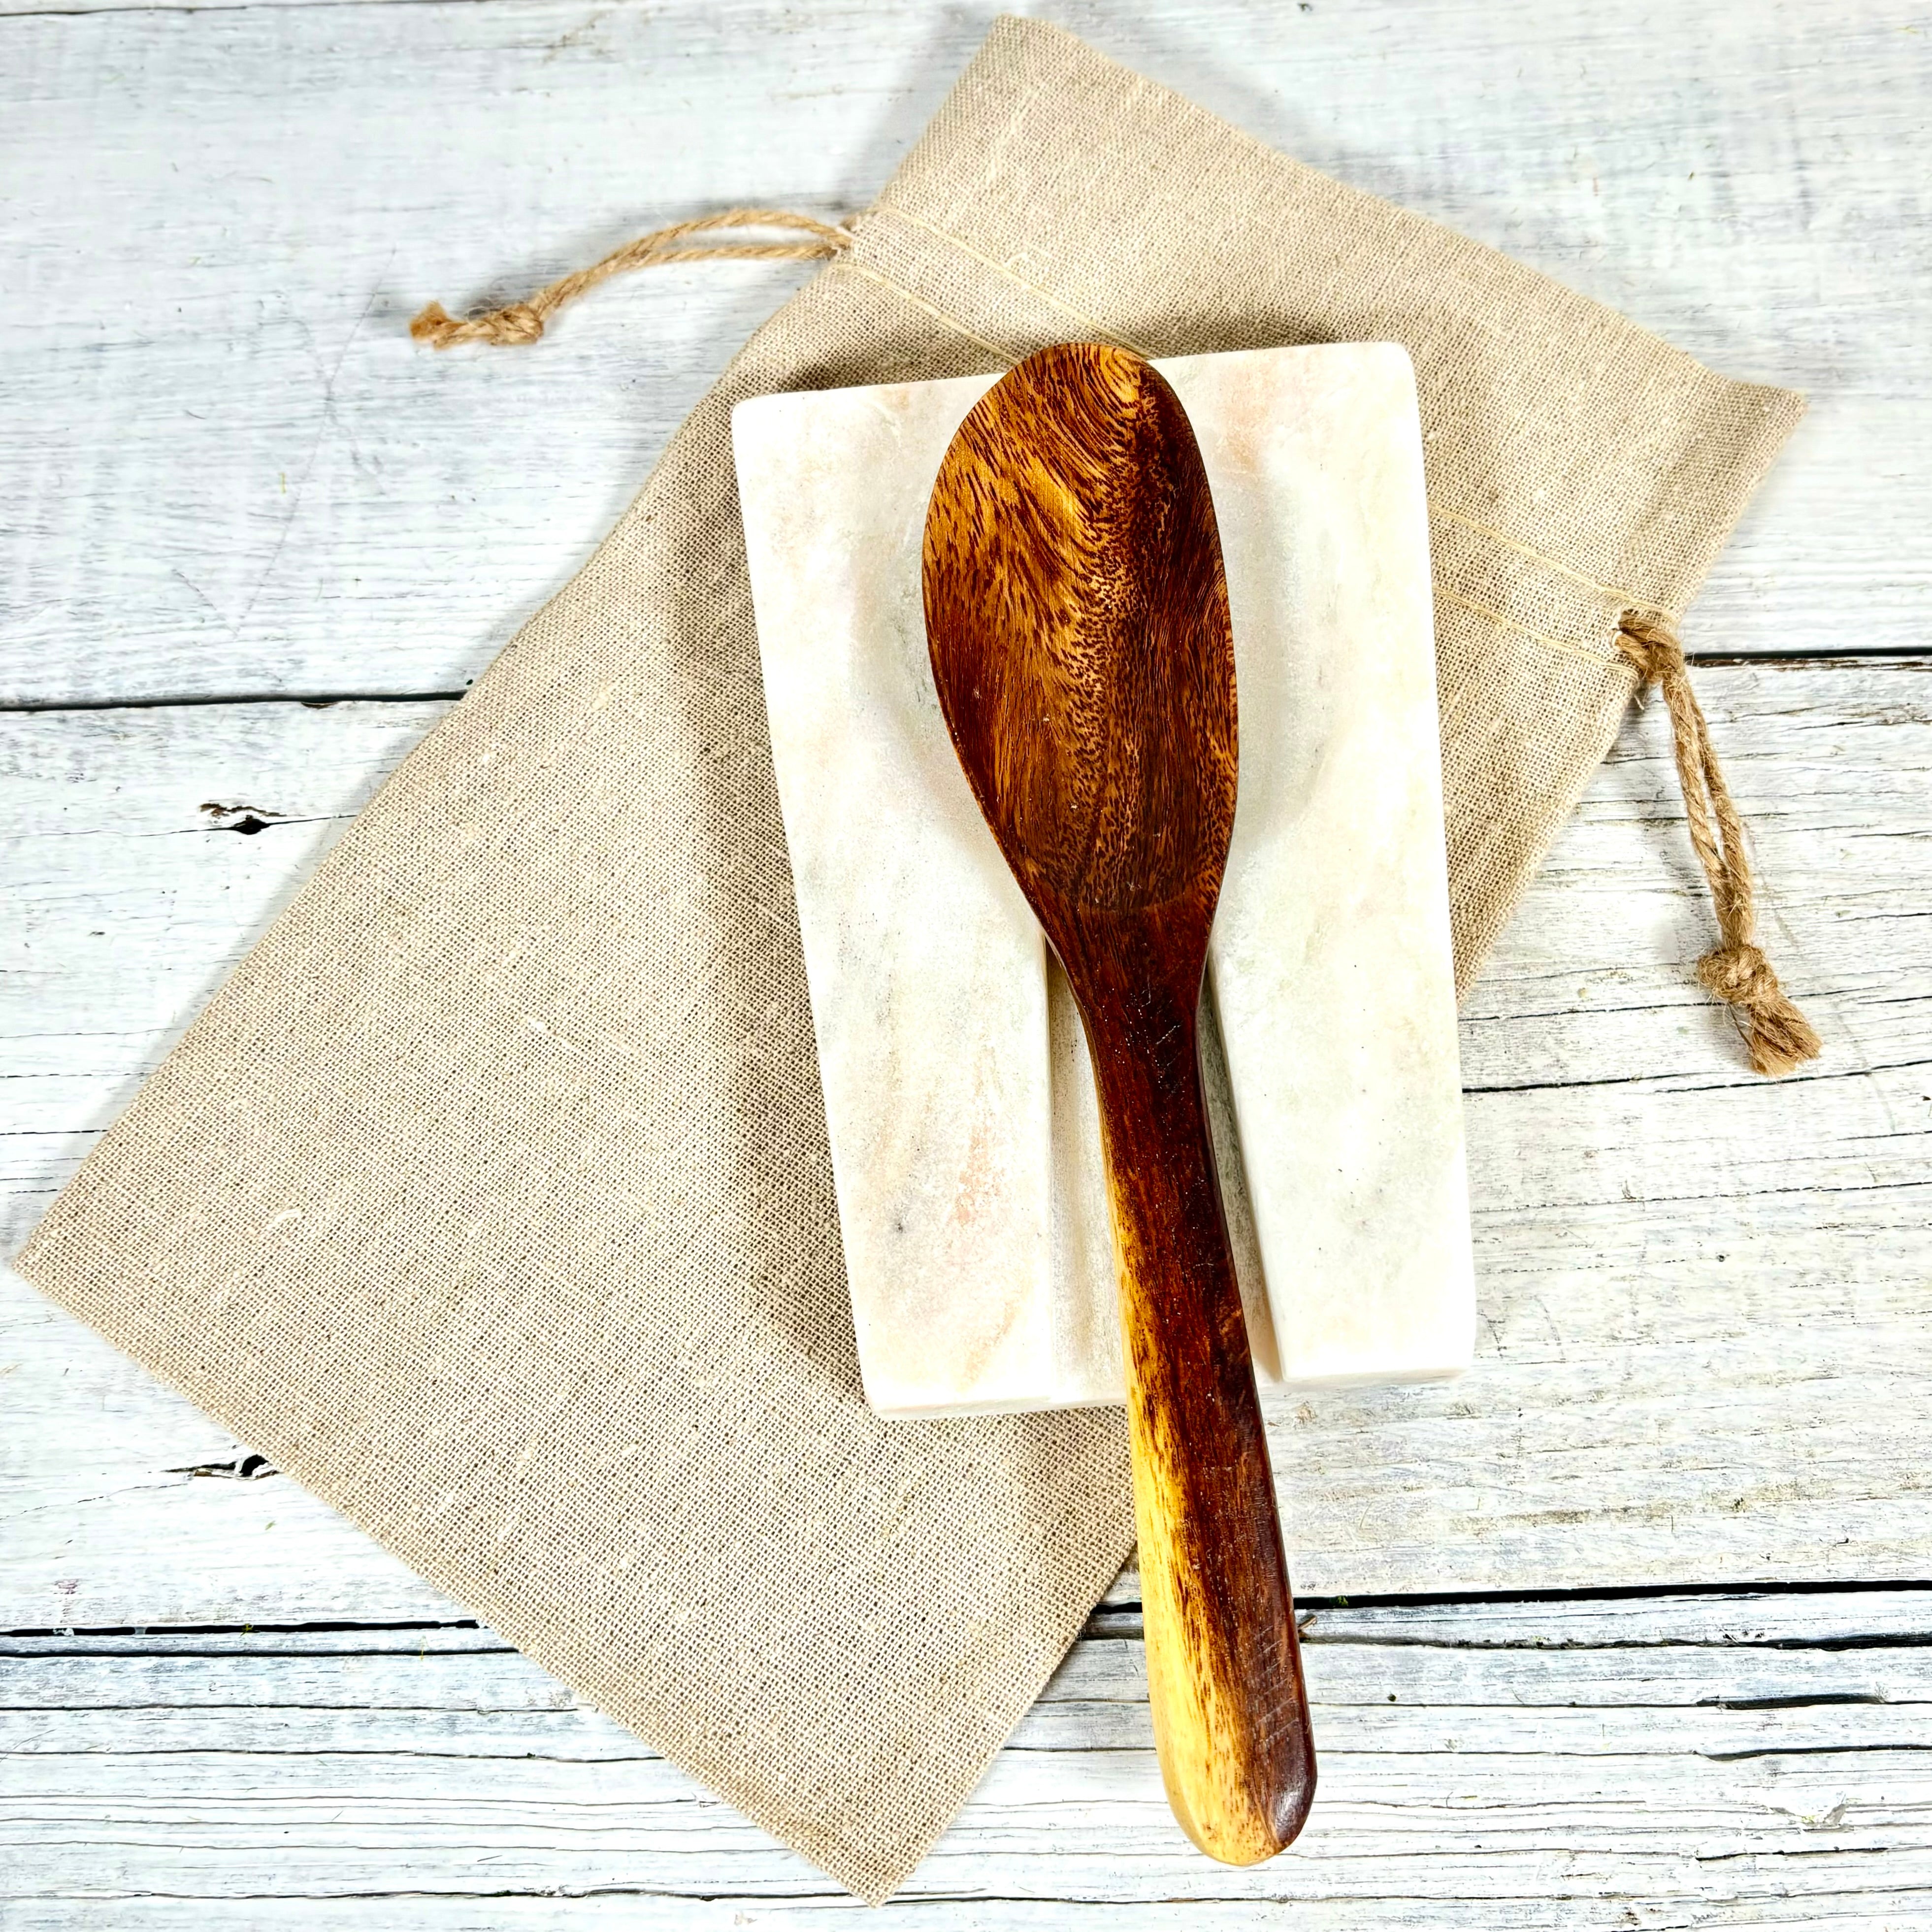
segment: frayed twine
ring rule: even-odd
[[[676,262],[722,260],[827,260],[849,250],[853,239],[847,230],[796,213],[762,208],[734,208],[659,229],[634,239],[589,267],[554,281],[527,298],[464,320],[454,319],[436,302],[428,304],[410,322],[411,337],[441,350],[464,342],[481,341],[498,346],[526,346],[542,337],[548,316],[614,274]],[[812,238],[792,242],[724,242],[698,246],[682,245],[690,236],[743,227],[796,231]]]
[[[1677,638],[1658,622],[1632,611],[1622,617],[1616,642],[1638,672],[1640,689],[1654,682],[1660,688],[1672,724],[1676,758],[1692,843],[1708,881],[1721,941],[1699,962],[1697,976],[1706,988],[1732,1007],[1754,1069],[1761,1074],[1780,1076],[1820,1054],[1820,1038],[1786,994],[1756,938],[1754,891],[1742,821],[1728,790]]]

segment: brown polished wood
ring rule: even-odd
[[[930,654],[940,701],[967,776],[996,838],[1066,969],[1083,1016],[1099,1088],[1123,1326],[1150,1696],[1160,1758],[1174,1813],[1198,1846],[1226,1863],[1253,1864],[1289,1844],[1304,1822],[1315,1785],[1314,1755],[1275,1493],[1200,1087],[1196,1022],[1208,941],[1228,850],[1237,790],[1237,715],[1232,642],[1218,532],[1193,432],[1169,386],[1142,358],[1112,346],[1073,344],[1040,352],[1009,373],[970,412],[942,463],[925,528],[924,598]]]

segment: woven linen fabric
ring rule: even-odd
[[[1611,641],[1622,610],[1680,611],[1801,408],[1792,395],[1721,380],[1609,311],[1472,242],[1292,163],[1048,26],[1003,20],[841,256],[763,327],[685,426],[609,540],[397,772],[239,968],[52,1208],[20,1263],[26,1274],[574,1688],[858,1894],[888,1896],[952,1816],[1129,1552],[1132,1521],[1123,1423],[1115,1412],[884,1424],[860,1396],[790,879],[772,778],[728,429],[731,404],[758,392],[982,373],[1068,337],[1105,337],[1162,356],[1325,339],[1401,341],[1417,367],[1433,520],[1449,859],[1460,976],[1466,983],[1615,729],[1634,676]]]

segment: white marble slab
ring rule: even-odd
[[[868,1399],[884,1414],[915,1415],[1120,1402],[1124,1388],[1092,1078],[1069,992],[971,799],[940,717],[928,664],[920,598],[920,544],[931,483],[957,424],[994,378],[756,398],[734,412],[734,440],[780,799],[793,862],[860,1358]],[[1235,635],[1240,737],[1240,802],[1209,966],[1226,1065],[1210,1038],[1206,1057],[1232,1232],[1264,1385],[1436,1377],[1467,1365],[1474,1312],[1440,790],[1426,518],[1412,374],[1400,347],[1341,344],[1163,362],[1199,439],[1220,522]]]

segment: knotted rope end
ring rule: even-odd
[[[1732,1007],[1754,1069],[1763,1076],[1780,1077],[1821,1054],[1821,1038],[1786,994],[1762,950],[1750,941],[1720,945],[1700,960],[1696,975],[1702,986]]]
[[[543,336],[546,316],[615,274],[644,267],[714,260],[811,261],[830,260],[850,250],[854,238],[850,230],[788,211],[736,208],[662,228],[628,242],[587,268],[561,278],[524,300],[460,322],[433,301],[418,314],[409,326],[412,338],[442,350],[460,342],[481,341],[498,346],[520,346],[533,343]],[[716,231],[748,229],[784,230],[808,238],[788,241],[735,241],[692,244],[691,238]]]
[[[1782,1076],[1821,1053],[1821,1040],[1786,994],[1755,938],[1755,890],[1742,819],[1730,794],[1678,640],[1660,620],[1630,611],[1622,619],[1615,640],[1636,673],[1640,691],[1654,682],[1660,687],[1671,720],[1676,762],[1691,841],[1710,887],[1722,943],[1700,961],[1696,976],[1706,989],[1732,1006],[1754,1070],[1766,1076]]]
[[[464,321],[452,317],[439,302],[431,302],[412,319],[409,327],[412,338],[442,350],[463,341],[482,340],[500,346],[518,346],[535,342],[544,334],[543,316],[528,302],[518,302]]]

